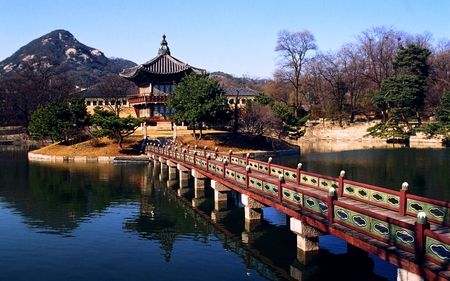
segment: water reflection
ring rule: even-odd
[[[293,280],[292,271],[300,272],[301,280],[358,280],[363,276],[368,280],[384,280],[373,274],[371,267],[359,266],[365,270],[357,276],[351,269],[339,270],[342,261],[356,264],[358,259],[353,259],[345,254],[335,254],[326,249],[320,251],[320,258],[315,264],[303,265],[298,263],[298,253],[296,249],[296,237],[289,229],[286,216],[270,208],[264,208],[264,219],[250,231],[246,226],[239,194],[233,192],[226,206],[216,207],[209,184],[203,192],[195,191],[192,179],[181,183],[178,175],[168,174],[168,168],[158,163],[147,165],[119,165],[94,163],[28,163],[24,153],[0,154],[0,174],[4,183],[0,188],[0,206],[2,221],[11,220],[6,225],[15,225],[14,219],[21,218],[20,225],[26,225],[28,230],[16,231],[13,238],[7,234],[8,226],[0,232],[0,247],[10,254],[8,261],[0,255],[0,262],[13,266],[8,272],[13,280],[38,279],[46,280],[58,268],[64,276],[74,275],[66,280],[89,279],[110,280],[129,272],[135,273],[128,280],[157,279],[174,279],[197,280],[219,275],[222,280],[250,279]],[[15,274],[25,262],[36,276]],[[35,244],[41,244],[43,249],[35,249]],[[71,263],[67,262],[67,256],[71,257]],[[99,267],[105,270],[97,272]],[[49,270],[49,259],[52,265]]]

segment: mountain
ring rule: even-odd
[[[99,50],[88,46],[80,42],[69,32],[65,30],[56,30],[34,40],[22,47],[12,55],[6,59],[0,62],[0,78],[14,75],[18,73],[28,65],[33,65],[35,62],[45,60],[49,65],[59,67],[64,67],[68,74],[79,87],[87,87],[97,83],[104,77],[111,73],[118,74],[122,69],[136,66],[135,62],[119,58],[108,58]]]

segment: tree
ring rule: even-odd
[[[442,137],[447,144],[450,139],[450,91],[445,91],[442,97],[440,102],[440,106],[434,109],[434,113],[436,117],[436,122],[428,124],[423,128],[423,132],[427,135],[428,138],[437,137]]]
[[[205,124],[213,124],[222,121],[229,121],[229,108],[224,90],[219,84],[217,78],[211,78],[206,74],[191,73],[183,78],[179,83],[175,85],[175,94],[169,96],[168,106],[176,111],[173,117],[175,122],[179,124],[185,122],[193,127],[194,136],[196,137],[196,128],[199,127],[199,139],[202,139],[202,126]]]
[[[52,141],[61,141],[65,143],[72,141],[76,142],[80,136],[80,133],[88,123],[88,115],[83,97],[74,97],[62,101],[54,101],[50,102],[45,105],[39,105],[37,109],[31,114],[31,121],[28,129],[31,133],[36,134],[37,138],[41,139],[45,137],[50,137]]]
[[[410,43],[407,48],[401,48],[396,57],[393,63],[397,76],[386,79],[382,82],[380,90],[375,95],[373,100],[375,105],[380,109],[388,113],[389,119],[385,122],[397,124],[402,121],[407,129],[408,134],[411,130],[408,119],[415,115],[420,125],[420,117],[419,112],[424,105],[429,71],[427,60],[431,52],[427,49]],[[390,126],[386,126],[388,129]]]
[[[286,105],[279,102],[275,102],[271,107],[277,117],[282,121],[283,125],[283,130],[288,132],[290,138],[297,139],[304,135],[305,130],[301,128],[305,124],[309,117],[309,115],[307,115],[302,118],[297,117],[290,111]]]
[[[426,94],[427,80],[429,73],[429,67],[426,61],[431,53],[428,49],[410,43],[406,48],[402,48],[398,53],[393,63],[397,76],[387,79],[382,82],[380,90],[374,98],[374,103],[381,109],[388,111],[390,119],[402,120],[409,128],[408,118],[415,115],[420,123],[420,118],[419,111],[423,108]]]
[[[283,128],[281,119],[276,116],[274,111],[269,107],[261,104],[255,103],[249,103],[243,110],[242,119],[243,129],[244,133],[254,136],[261,136],[265,134],[274,134],[279,135]]]
[[[286,30],[281,30],[278,34],[278,41],[275,49],[280,55],[280,68],[278,74],[281,79],[290,83],[293,88],[294,96],[294,100],[292,105],[294,109],[294,113],[297,118],[299,114],[299,110],[302,106],[304,95],[301,91],[301,82],[302,68],[310,59],[309,53],[317,49],[315,41],[314,35],[307,30],[300,32],[290,32]]]
[[[93,137],[103,137],[105,136],[118,142],[120,148],[122,148],[123,139],[136,131],[139,126],[147,120],[145,117],[141,118],[135,118],[130,115],[124,118],[121,118],[112,112],[108,110],[103,109],[100,107],[96,107],[94,110],[94,114],[91,119],[92,124],[100,127],[100,129],[92,132]]]
[[[69,79],[64,66],[57,67],[54,58],[51,57],[32,59],[23,64],[24,68],[21,72],[11,77],[1,79],[0,84],[0,91],[2,92],[3,106],[7,111],[0,114],[6,114],[6,118],[20,122],[27,129],[31,119],[31,113],[37,109],[38,105],[44,105],[49,102],[54,100],[59,101],[66,99],[75,88],[73,82]]]
[[[110,111],[119,116],[123,106],[122,101],[126,99],[127,95],[129,95],[136,87],[134,83],[115,74],[110,74],[94,87],[105,99],[105,105]]]

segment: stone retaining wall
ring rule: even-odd
[[[116,157],[112,156],[64,156],[46,155],[33,153],[29,152],[28,155],[28,159],[31,161],[57,162],[88,162],[109,163],[113,163]]]

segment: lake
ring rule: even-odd
[[[264,221],[251,232],[246,231],[242,205],[238,194],[234,193],[222,220],[216,222],[210,218],[214,207],[211,190],[207,188],[204,200],[196,211],[190,206],[194,195],[191,181],[182,198],[178,181],[168,181],[159,164],[144,165],[140,164],[46,163],[28,162],[25,150],[4,150],[0,151],[0,250],[0,280],[254,280],[296,280],[289,276],[293,268],[302,272],[303,280],[396,280],[396,267],[374,257],[375,270],[355,270],[366,267],[345,254],[347,243],[328,235],[320,238],[321,249],[318,263],[306,266],[297,263],[296,236],[289,231],[286,216],[270,208],[264,208]],[[280,160],[286,165],[295,166],[301,161],[305,170],[337,177],[345,169],[347,178],[398,190],[404,181],[409,182],[412,193],[437,199],[450,201],[448,160],[450,155],[447,149],[377,148],[339,152],[315,153]]]

